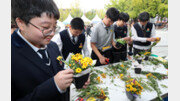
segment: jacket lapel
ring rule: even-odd
[[[30,61],[44,72],[50,76],[54,75],[51,73],[51,72],[44,63],[43,61],[38,55],[25,41],[24,41],[15,31],[11,37],[12,41],[11,39],[13,45],[17,48],[19,49],[17,49],[19,53],[20,54],[24,56],[24,57]]]
[[[58,64],[57,65],[58,61],[57,59],[56,59],[58,55],[59,54],[55,53],[54,48],[49,44],[47,47],[47,51],[49,56],[51,59],[51,61],[55,75],[60,69],[61,68],[57,66]]]

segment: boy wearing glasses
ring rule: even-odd
[[[14,31],[11,37],[11,100],[14,101],[69,101],[69,94],[68,89],[71,84],[73,80],[73,70],[71,69],[64,70],[63,66],[58,63],[57,58],[60,54],[57,44],[50,41],[54,35],[56,28],[56,21],[60,17],[58,9],[53,0],[11,0],[11,4],[12,16],[18,26],[18,30]]]
[[[89,52],[87,48],[87,39],[83,31],[84,29],[84,23],[82,19],[78,17],[74,18],[73,18],[70,23],[70,27],[69,28],[64,30],[60,32],[58,37],[55,41],[57,44],[59,48],[59,49],[62,53],[64,59],[66,59],[68,57],[69,53],[74,53],[74,54],[78,53],[82,53],[83,51],[84,56],[89,56]]]
[[[114,35],[114,30],[112,24],[118,19],[119,13],[119,12],[116,8],[112,7],[113,8],[109,8],[106,13],[105,17],[103,19],[100,23],[96,24],[92,32],[91,39],[91,47],[92,49],[91,58],[97,60],[96,65],[97,66],[103,65],[109,63],[109,62],[112,63],[112,44],[116,48],[115,43],[113,39]]]

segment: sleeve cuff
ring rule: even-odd
[[[60,89],[56,83],[55,82],[55,80],[54,82],[56,86],[57,89],[61,94],[66,92],[66,89],[65,91]],[[54,78],[52,79],[54,80]]]

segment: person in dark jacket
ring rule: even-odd
[[[11,36],[11,100],[14,101],[69,101],[69,87],[73,80],[73,70],[71,69],[64,70],[63,65],[59,64],[57,58],[60,54],[57,44],[51,41],[51,40],[54,35],[56,28],[56,22],[60,16],[58,9],[53,0],[11,0],[12,12],[12,16],[15,20],[18,28]]]

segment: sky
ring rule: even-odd
[[[83,11],[87,11],[93,9],[104,9],[104,5],[110,2],[108,1],[110,0],[79,0],[80,4],[80,7]],[[58,7],[59,8],[70,8],[72,3],[74,3],[72,2],[76,0],[54,0]]]

